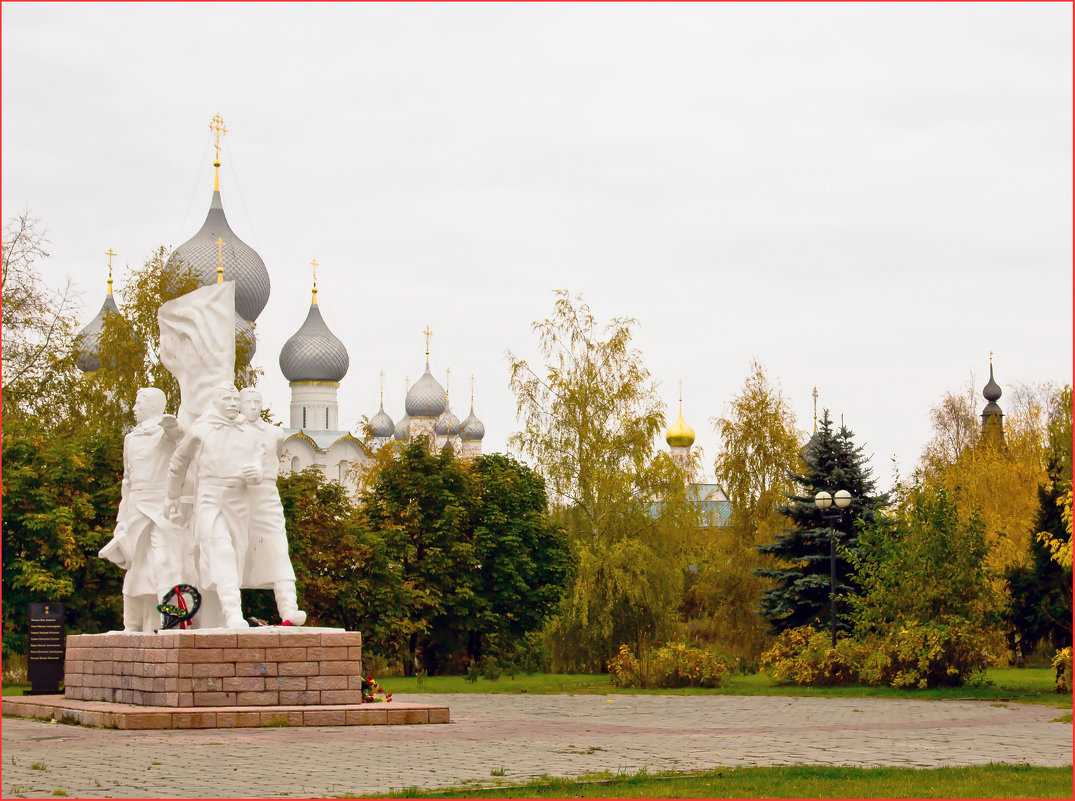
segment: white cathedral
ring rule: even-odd
[[[480,454],[486,427],[475,414],[472,389],[470,416],[461,423],[451,409],[446,388],[431,374],[429,362],[429,328],[426,332],[426,361],[424,375],[407,390],[404,415],[395,423],[383,408],[383,387],[380,408],[369,421],[371,438],[341,427],[337,391],[350,366],[347,348],[325,323],[318,305],[315,273],[310,309],[303,325],[284,345],[279,356],[279,366],[291,389],[290,418],[281,473],[296,472],[315,465],[329,480],[335,480],[354,491],[357,468],[371,458],[370,450],[394,443],[403,444],[418,436],[426,436],[438,450],[449,446],[466,459]],[[226,130],[218,114],[210,125],[215,137],[214,187],[207,217],[199,232],[169,255],[168,266],[180,263],[193,270],[202,286],[225,280],[235,281],[236,336],[249,344],[247,361],[255,350],[254,324],[269,300],[270,277],[261,256],[233,232],[225,216],[219,183],[220,137]],[[88,373],[100,368],[99,352],[101,331],[105,314],[119,312],[113,297],[110,261],[107,296],[99,312],[81,332],[79,368]]]

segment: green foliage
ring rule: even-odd
[[[879,510],[889,502],[886,494],[876,494],[875,484],[861,447],[854,444],[852,432],[843,426],[836,430],[826,409],[818,430],[803,449],[804,472],[790,475],[802,494],[789,495],[789,503],[777,509],[794,526],[778,534],[770,544],[758,546],[758,551],[778,559],[779,567],[758,569],[757,575],[772,579],[776,585],[763,593],[760,611],[769,621],[774,633],[805,625],[822,625],[828,621],[830,614],[830,537],[836,538],[836,606],[839,629],[847,631],[848,598],[860,591],[848,558],[858,548],[858,526],[872,524]],[[824,513],[815,506],[814,495],[822,489],[832,493],[841,489],[851,492],[851,505],[837,518],[835,507]]]
[[[461,670],[468,661],[480,661],[486,651],[491,656],[513,653],[517,642],[531,631],[541,626],[558,602],[571,565],[570,551],[563,531],[549,520],[542,479],[529,468],[504,455],[480,456],[468,461],[458,460],[450,448],[433,455],[423,437],[399,451],[397,457],[385,456],[367,476],[367,489],[362,497],[367,526],[381,538],[399,577],[403,591],[402,603],[408,622],[384,643],[385,651],[403,660],[407,674],[421,667],[431,675],[451,669]]]
[[[328,481],[316,467],[278,478],[299,597],[310,613],[310,625],[334,626],[363,632],[364,647],[383,656],[396,637],[408,632],[411,624],[407,616],[407,590],[381,535],[370,529],[359,509],[338,482]],[[250,614],[268,619],[275,617],[275,604],[269,592],[261,600],[262,606],[249,607]]]
[[[668,688],[699,687],[719,687],[728,669],[727,664],[713,653],[684,643],[670,643],[653,650],[640,662],[627,644],[621,645],[617,654],[607,664],[611,684],[615,687]]]
[[[509,442],[532,457],[549,490],[554,511],[567,530],[579,563],[571,584],[547,632],[554,668],[602,670],[621,641],[645,648],[666,640],[679,629],[683,574],[689,542],[698,528],[698,513],[687,495],[687,470],[673,463],[667,453],[654,453],[654,440],[665,424],[662,404],[640,353],[631,346],[635,320],[617,317],[602,327],[582,299],[558,290],[551,318],[533,324],[544,363],[539,375],[527,362],[509,353],[512,385],[522,428]]]
[[[915,483],[908,491],[893,514],[879,518],[863,528],[859,541],[860,553],[850,555],[862,596],[849,599],[857,631],[864,634],[884,632],[899,621],[925,622],[945,618],[962,618],[972,627],[984,629],[997,624],[1003,609],[1003,600],[995,589],[994,575],[987,564],[988,549],[982,522],[976,515],[964,520],[960,512],[957,498],[943,488]]]
[[[5,417],[3,442],[3,654],[25,653],[28,606],[30,602],[55,601],[64,602],[67,633],[93,633],[117,628],[120,622],[122,574],[111,564],[97,557],[97,552],[111,537],[119,500],[119,483],[122,472],[122,443],[117,433],[70,427],[50,431],[33,419]]]

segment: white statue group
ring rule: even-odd
[[[261,419],[262,401],[259,391],[224,385],[211,387],[209,408],[184,432],[175,416],[165,414],[166,398],[159,388],[140,388],[133,408],[136,426],[124,439],[122,494],[114,537],[99,553],[127,571],[123,585],[123,616],[124,632],[152,632],[162,627],[162,615],[156,608],[168,591],[182,583],[198,587],[203,603],[192,624],[199,628],[241,628],[250,626],[242,614],[240,588],[273,589],[280,619],[295,626],[305,623],[307,614],[298,608],[294,572],[289,556],[284,517],[276,482],[284,433]]]

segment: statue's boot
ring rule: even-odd
[[[278,611],[280,618],[294,626],[301,626],[307,621],[307,614],[298,608],[296,588],[295,581],[282,581],[274,583],[273,587]]]
[[[217,594],[224,613],[226,628],[248,628],[249,624],[242,615],[240,594],[238,588],[224,588],[217,586]]]

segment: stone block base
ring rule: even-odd
[[[151,707],[95,701],[84,701],[55,696],[8,696],[3,699],[2,710],[4,716],[23,717],[106,728],[125,729],[181,729],[204,728],[346,726],[450,723],[449,707],[391,702],[386,703],[304,706],[251,707],[247,706],[219,707],[214,709],[196,708]]]
[[[64,695],[71,700],[111,702],[154,707],[195,708],[285,707],[362,704],[361,634],[340,629],[293,627],[263,627],[246,630],[208,629],[151,633],[121,633],[70,635],[66,641]]]

